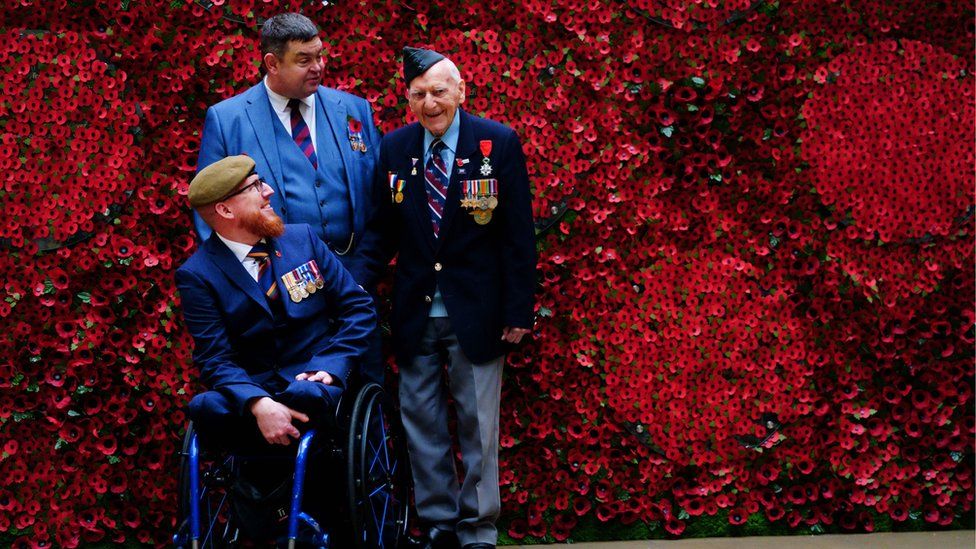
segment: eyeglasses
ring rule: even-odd
[[[223,197],[220,201],[225,201],[237,195],[245,192],[253,188],[259,192],[263,189],[265,182],[263,179],[259,178],[251,183],[241,188],[236,191],[230,193]]]

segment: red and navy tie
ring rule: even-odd
[[[300,108],[301,102],[297,99],[290,99],[287,106],[290,110],[290,119],[293,139],[311,163],[313,168],[317,170],[317,159],[311,137],[309,128],[301,115]]]
[[[437,139],[432,143],[430,157],[425,165],[425,178],[428,201],[432,222],[432,226],[435,238],[439,236],[440,221],[443,215],[449,181],[446,165],[440,153],[447,147],[441,140]]]
[[[258,242],[246,256],[256,260],[259,267],[258,276],[257,280],[268,301],[272,303],[278,299],[279,293],[275,279],[270,266],[269,256],[270,248],[266,242]]]

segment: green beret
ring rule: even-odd
[[[224,158],[200,170],[190,182],[188,196],[190,204],[194,208],[216,202],[227,195],[253,172],[255,165],[255,161],[247,155],[238,155]]]

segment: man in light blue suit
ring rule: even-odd
[[[274,192],[270,204],[287,224],[308,224],[336,255],[358,284],[374,294],[376,271],[366,268],[363,256],[379,244],[376,235],[365,230],[367,213],[373,210],[371,189],[379,153],[380,135],[374,124],[370,105],[366,100],[344,92],[319,85],[324,71],[323,46],[318,27],[306,17],[297,13],[283,13],[268,19],[261,28],[260,50],[266,75],[263,81],[238,95],[212,106],[207,110],[197,167],[198,171],[225,157],[244,154],[255,160],[256,168]],[[370,346],[363,369],[364,379],[383,382],[383,374],[380,338],[377,332],[370,336]],[[194,223],[201,242],[209,237],[211,230],[195,212]]]
[[[273,190],[271,205],[287,224],[306,223],[330,247],[358,283],[368,289],[373,285],[362,265],[361,253],[376,242],[364,231],[367,212],[372,210],[370,189],[379,152],[379,134],[373,122],[371,107],[366,100],[347,93],[319,85],[324,70],[323,49],[318,27],[304,15],[284,12],[269,19],[262,26],[260,47],[266,75],[263,81],[240,94],[210,107],[206,114],[197,167],[198,171],[227,156],[246,154],[255,160],[256,168]],[[201,241],[207,240],[211,231],[196,213],[193,220]]]

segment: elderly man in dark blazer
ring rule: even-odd
[[[190,184],[189,203],[213,230],[209,238],[175,273],[186,325],[194,340],[193,360],[200,370],[203,383],[210,390],[192,398],[188,412],[205,442],[234,449],[263,443],[285,445],[300,436],[300,428],[328,421],[367,349],[367,337],[376,326],[371,299],[308,225],[285,225],[269,204],[274,190],[254,172],[255,160],[242,155],[222,159],[201,170]]]
[[[393,291],[392,337],[400,374],[399,394],[414,481],[417,514],[430,533],[420,546],[479,548],[495,547],[497,539],[496,521],[500,508],[498,481],[498,424],[502,370],[506,351],[533,327],[536,256],[529,181],[520,141],[511,128],[461,111],[466,87],[455,64],[437,52],[407,47],[403,61],[409,106],[419,121],[386,135],[382,143],[374,203],[379,204],[373,219],[397,260]],[[458,485],[449,431],[447,401],[452,395],[458,418],[458,436],[464,470],[464,482]],[[390,256],[375,256],[372,269],[383,266]],[[446,364],[447,380],[441,377]]]

